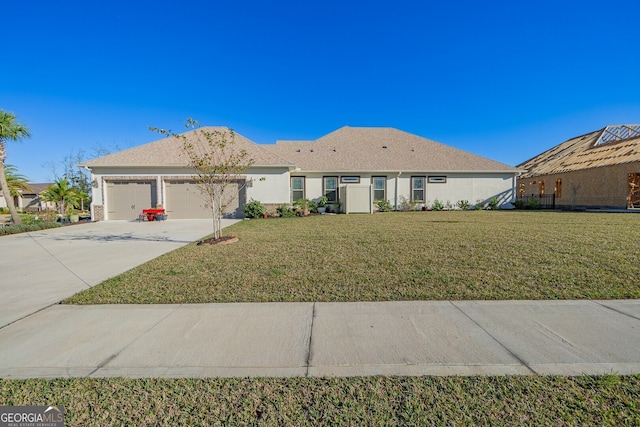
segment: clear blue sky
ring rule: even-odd
[[[564,140],[613,124],[640,123],[640,0],[578,1],[331,1],[211,1],[115,0],[98,2],[11,0],[2,2],[3,58],[0,65],[0,109],[14,112],[30,129],[33,137],[20,144],[8,144],[8,161],[34,182],[49,181],[51,173],[43,164],[59,161],[70,152],[98,146],[128,148],[160,138],[146,129],[150,125],[181,132],[185,118],[194,117],[204,125],[225,125],[258,143],[273,143],[278,139],[315,139],[342,126],[391,126],[512,165],[517,164]]]

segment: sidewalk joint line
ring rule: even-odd
[[[137,336],[131,339],[130,342],[123,347],[117,352],[113,354],[99,364],[96,368],[86,375],[86,377],[90,377],[104,367],[123,352],[131,346],[131,345],[144,336],[174,313],[184,305],[179,303],[175,308],[168,313],[157,321],[146,330],[141,333]]]
[[[37,240],[33,237],[32,233],[27,233],[32,240],[46,252],[62,266],[74,276],[78,278],[83,284],[85,284],[89,290],[92,286],[72,270],[65,264],[53,253],[46,248]]]
[[[305,373],[305,377],[309,377],[309,372],[311,357],[311,350],[313,331],[314,324],[314,320],[316,316],[316,302],[314,302],[312,308],[312,314],[310,328],[308,344],[307,351],[305,366],[306,370]]]
[[[456,306],[455,302],[450,300],[449,302],[466,317],[476,325],[483,331],[492,339],[497,343],[503,348],[526,368],[534,374],[539,374],[530,366],[520,357],[508,348],[481,325],[474,319],[457,305]]]
[[[621,314],[625,316],[630,317],[636,320],[640,320],[640,318],[637,317],[631,314],[624,312],[600,302],[593,300],[589,300],[592,302],[600,306],[610,310],[616,313]]]

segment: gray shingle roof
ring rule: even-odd
[[[302,170],[311,171],[425,171],[442,172],[461,171],[470,172],[474,171],[493,172],[518,172],[516,168],[412,134],[392,128],[362,127],[353,127],[345,126],[314,141],[278,141],[270,150],[289,160]]]
[[[186,166],[188,162],[186,157],[182,150],[182,141],[174,137],[167,137],[162,139],[95,159],[81,163],[80,166],[94,167],[99,166],[113,166],[117,167],[130,166]],[[245,149],[254,162],[254,166],[293,166],[285,159],[235,132],[235,141],[236,149]],[[229,134],[229,128],[223,127],[203,127],[183,134],[191,143],[200,144],[204,142],[203,138],[198,138],[198,131],[213,132],[217,131]]]
[[[455,171],[474,172],[518,172],[516,168],[412,134],[392,128],[360,127],[345,126],[314,141],[279,141],[275,144],[257,144],[235,132],[235,141],[239,149],[244,148],[254,160],[254,166],[277,166],[296,167],[305,171],[360,172],[390,171],[399,172],[451,172]],[[95,159],[84,162],[80,166],[96,167],[151,166],[186,166],[187,161],[181,147],[183,142],[174,137],[170,137]],[[192,142],[199,143],[194,130],[183,134]],[[206,127],[201,130],[230,132],[227,127]]]

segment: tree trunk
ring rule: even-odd
[[[0,148],[2,151],[0,154],[0,185],[2,188],[2,193],[5,199],[7,206],[9,210],[14,224],[21,224],[21,220],[16,210],[13,198],[10,193],[10,189],[8,187],[4,170],[4,149]]]

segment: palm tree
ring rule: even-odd
[[[5,177],[11,196],[14,197],[20,196],[21,192],[28,191],[32,191],[28,184],[28,178],[23,175],[19,174],[16,167],[9,164],[5,164],[4,169]]]
[[[64,214],[68,207],[77,207],[81,199],[81,195],[78,189],[69,185],[69,180],[65,177],[56,181],[42,193],[42,199],[45,201],[58,203],[60,214]]]
[[[15,206],[5,174],[5,164],[6,156],[5,143],[9,141],[19,141],[30,136],[27,127],[16,122],[16,116],[12,113],[0,110],[0,186],[10,212],[14,224],[20,224],[21,220],[16,210]]]

